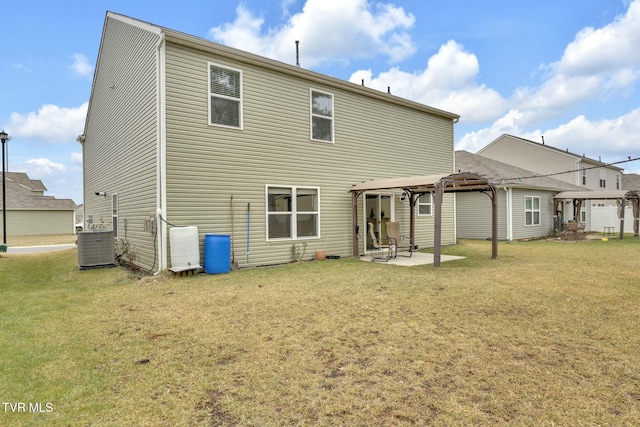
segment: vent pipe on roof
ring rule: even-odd
[[[544,144],[545,146],[544,135],[541,135],[542,142],[543,146]]]
[[[364,79],[361,80],[361,85],[364,86],[365,86],[364,81]]]
[[[300,67],[299,56],[299,40],[297,40],[295,41],[296,49],[296,66],[299,67]]]
[[[388,86],[387,91],[388,94],[391,94],[390,87],[391,86]]]

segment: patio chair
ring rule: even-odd
[[[394,257],[398,256],[398,251],[404,251],[408,250],[409,254],[408,257],[412,256],[413,251],[417,249],[410,237],[401,235],[400,230],[400,226],[398,222],[388,222],[386,227],[389,240],[394,243],[395,250]]]
[[[373,223],[369,222],[368,225],[369,234],[371,238],[372,242],[373,249],[369,252],[373,262],[374,261],[382,261],[386,262],[393,257],[394,249],[395,246],[390,239],[383,239],[377,236],[375,232]]]

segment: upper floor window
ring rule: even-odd
[[[333,124],[334,115],[333,94],[321,92],[315,90],[311,90],[311,139],[329,142],[334,142],[334,122]]]
[[[418,198],[418,216],[432,216],[432,198],[431,193],[425,193]]]
[[[606,171],[604,170],[600,170],[600,174],[599,185],[600,188],[606,188]]]
[[[221,66],[213,63],[209,63],[209,119],[211,125],[215,125],[242,129],[242,71]]]
[[[581,171],[582,172],[581,176],[582,180],[582,185],[585,186],[587,185],[587,168],[583,167]]]
[[[540,225],[540,198],[532,196],[525,196],[525,225],[529,226],[536,225]]]
[[[620,190],[621,189],[620,182],[620,175],[618,174],[616,174],[616,190]]]

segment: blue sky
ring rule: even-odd
[[[533,2],[498,0],[445,2],[428,0],[393,0],[386,2],[359,0],[257,0],[227,1],[183,0],[179,2],[123,1],[26,1],[4,2],[0,9],[3,23],[0,34],[0,124],[12,137],[8,150],[10,171],[26,171],[33,179],[42,179],[50,195],[82,202],[82,148],[74,139],[83,132],[84,120],[106,11],[112,11],[286,62],[295,63],[295,40],[300,40],[301,66],[326,74],[386,91],[389,85],[393,94],[460,114],[462,119],[456,126],[456,148],[475,152],[505,132],[540,142],[542,134],[547,144],[611,162],[640,156],[640,0],[540,0]],[[620,165],[628,172],[640,173],[640,161]]]

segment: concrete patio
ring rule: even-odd
[[[412,257],[402,256],[398,256],[387,261],[379,260],[374,260],[378,264],[394,265],[405,266],[415,266],[433,264],[434,255],[430,253],[414,252]],[[456,260],[463,259],[466,257],[443,255],[441,255],[441,262],[451,261]],[[373,261],[371,257],[365,255],[358,258],[361,260],[371,262]]]

